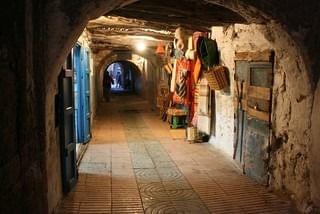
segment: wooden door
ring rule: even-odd
[[[76,135],[77,143],[84,143],[88,142],[91,138],[91,119],[90,96],[90,72],[88,50],[84,48],[79,45],[76,45],[73,50],[74,73],[75,79],[74,85],[75,95],[75,112],[76,116],[75,119]]]
[[[75,135],[74,118],[74,108],[73,75],[73,71],[68,69],[63,68],[59,76],[59,117],[60,137],[61,159],[62,176],[63,190],[66,193],[70,191],[75,185],[77,180],[76,151]]]
[[[84,97],[83,102],[83,112],[84,116],[83,120],[84,128],[84,142],[88,142],[91,138],[91,116],[90,97],[90,72],[89,57],[89,53],[87,48],[83,48],[82,55],[81,59],[83,68],[83,91]]]
[[[273,75],[272,62],[256,62],[236,61],[236,76],[237,81],[236,90],[237,98],[236,107],[235,128],[236,132],[235,137],[235,159],[242,164],[244,173],[261,183],[267,184],[268,178],[268,171],[269,155],[267,151],[269,147],[270,129],[271,101],[272,95]]]
[[[75,118],[75,129],[76,143],[79,143],[79,139],[81,139],[81,135],[80,131],[81,129],[79,125],[80,123],[81,125],[81,118],[79,114],[80,104],[80,95],[79,90],[81,78],[80,74],[81,66],[79,58],[80,60],[80,47],[81,46],[77,45],[73,48],[72,52],[74,77],[74,98]]]

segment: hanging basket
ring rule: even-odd
[[[217,67],[211,68],[206,72],[203,73],[208,83],[209,87],[213,90],[219,90],[223,89],[228,86],[227,73],[227,68],[223,66],[215,66]]]

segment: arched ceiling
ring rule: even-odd
[[[90,46],[93,52],[98,52],[101,50],[109,49],[112,50],[132,50],[135,44],[140,41],[144,41],[148,47],[155,47],[160,40],[167,41],[171,41],[173,38],[173,30],[166,30],[167,26],[163,24],[159,25],[144,20],[130,19],[122,17],[112,16],[102,16],[97,19],[93,20],[89,22],[86,28],[90,35]]]
[[[89,22],[86,29],[90,32],[91,49],[95,52],[106,49],[117,50],[132,50],[137,42],[143,40],[148,48],[155,48],[159,40],[170,41],[173,39],[175,29],[179,26],[192,31],[209,31],[211,26],[217,26],[226,25],[234,23],[246,23],[246,20],[236,13],[221,6],[203,1],[191,0],[168,1],[154,0],[140,0],[129,5],[123,6],[99,18]]]
[[[214,4],[208,3],[204,1],[196,0],[162,1],[164,0],[142,0],[121,8],[120,8],[113,11],[109,14],[131,18],[138,18],[153,22],[164,23],[172,27],[179,26],[195,30],[206,30],[210,27],[214,25],[221,25],[233,23],[242,23],[246,20],[236,13],[224,7]]]

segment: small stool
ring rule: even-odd
[[[186,127],[186,122],[187,112],[183,110],[179,109],[171,108],[169,108],[167,112],[168,116],[168,121],[170,125],[171,128],[175,129],[179,128]]]

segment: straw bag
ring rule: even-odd
[[[202,64],[206,66],[207,67],[211,67],[215,66],[219,64],[219,54],[216,40],[214,40],[206,38],[201,38],[203,39],[199,39],[198,45],[199,45],[198,49],[198,53],[202,62]]]
[[[219,90],[223,89],[228,86],[227,73],[227,68],[223,66],[217,66],[212,68],[211,68],[207,71],[202,73],[204,74],[204,76],[207,80],[209,87],[213,90]]]

